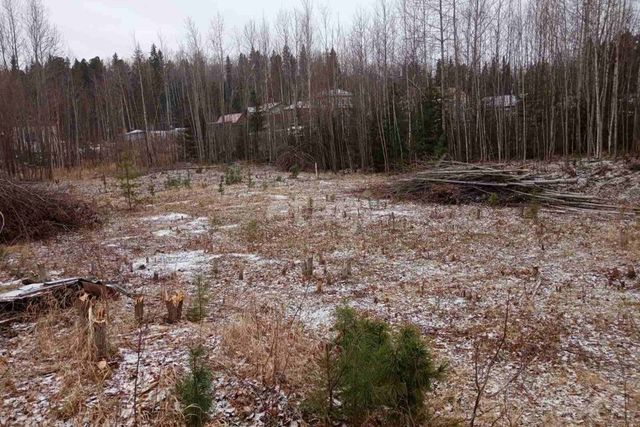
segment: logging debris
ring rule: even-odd
[[[51,190],[28,184],[19,183],[6,177],[0,176],[0,243],[12,244],[20,240],[39,239],[49,237],[59,232],[75,229],[100,223],[96,210],[88,203],[59,190]]]
[[[275,161],[275,164],[278,169],[284,172],[291,172],[297,168],[300,171],[312,171],[317,161],[312,156],[298,148],[292,146],[288,146],[279,152]]]
[[[596,196],[568,190],[579,182],[576,177],[549,177],[524,167],[511,167],[503,165],[478,165],[455,162],[439,162],[431,165],[429,169],[417,173],[410,177],[403,177],[379,189],[383,197],[432,203],[451,204],[485,203],[510,206],[532,203],[562,211],[588,211],[600,213],[618,213],[622,212],[640,214],[640,208],[612,204]]]
[[[51,296],[63,302],[69,302],[70,297],[82,291],[91,296],[97,298],[116,298],[120,293],[130,297],[132,296],[127,290],[118,285],[80,278],[67,278],[58,280],[45,282],[33,282],[27,279],[16,280],[0,284],[0,312],[4,312],[19,311],[45,296]]]

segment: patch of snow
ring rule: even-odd
[[[208,218],[204,217],[198,217],[184,224],[179,225],[173,229],[162,229],[154,231],[153,235],[157,237],[174,237],[180,232],[185,232],[191,234],[206,234],[209,230],[208,226],[209,222]]]
[[[194,251],[181,251],[169,253],[162,253],[149,257],[147,262],[147,258],[139,258],[133,262],[133,269],[140,275],[146,277],[152,277],[155,272],[162,274],[178,273],[189,278],[201,273],[205,273],[209,266],[209,262],[215,257],[207,253],[203,250],[196,250]]]
[[[179,229],[189,232],[191,234],[204,234],[208,232],[209,219],[206,217],[199,217],[179,227]]]
[[[242,258],[250,262],[253,262],[257,264],[276,264],[280,261],[272,259],[264,258],[258,255],[249,253],[229,253],[227,254],[213,255],[214,258],[232,257],[237,258]]]
[[[230,225],[226,225],[217,227],[218,229],[223,230],[227,230],[234,229],[239,227],[239,224],[228,224]]]
[[[320,306],[318,307],[312,307],[304,308],[300,311],[299,316],[300,320],[307,326],[314,329],[319,329],[324,327],[328,327],[333,323],[335,311],[335,307],[331,306]],[[292,314],[294,314],[298,307],[292,307]]]
[[[169,222],[182,220],[190,218],[190,216],[186,214],[180,213],[171,213],[167,214],[154,216],[151,216],[143,218],[143,221],[150,222]]]
[[[162,229],[153,232],[153,235],[157,237],[170,237],[175,236],[175,232],[169,229]]]

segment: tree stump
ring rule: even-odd
[[[346,280],[350,278],[351,276],[351,260],[349,259],[344,263],[340,273],[340,279],[342,280]]]
[[[144,295],[140,295],[134,298],[134,310],[136,322],[139,324],[142,324],[144,319]]]
[[[92,337],[92,342],[95,356],[98,361],[104,359],[108,358],[109,348],[107,329],[107,324],[106,307],[102,302],[97,302],[89,306],[89,313],[90,333]]]
[[[181,290],[171,295],[170,295],[165,291],[164,298],[167,310],[167,323],[176,323],[181,319],[183,302],[184,300],[184,294]]]
[[[84,325],[87,322],[90,305],[91,303],[89,294],[83,291],[81,291],[78,296],[75,305],[80,321],[80,323]]]
[[[304,279],[306,280],[310,280],[313,276],[313,258],[312,256],[302,262],[302,274]]]

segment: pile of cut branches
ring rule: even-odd
[[[296,147],[292,146],[288,146],[280,151],[275,161],[275,164],[278,169],[285,172],[290,172],[294,169],[297,169],[301,171],[308,170],[313,170],[315,161],[311,155]]]
[[[438,162],[430,165],[429,169],[416,173],[412,177],[399,179],[382,189],[382,196],[400,199],[406,199],[433,203],[452,204],[462,204],[478,202],[505,205],[517,205],[525,203],[536,203],[542,206],[551,207],[561,210],[574,210],[604,212],[616,212],[625,211],[633,213],[640,213],[640,208],[635,207],[627,208],[609,203],[592,195],[567,191],[570,186],[578,183],[575,177],[546,177],[524,167],[512,167],[501,165],[478,165],[455,162]]]
[[[0,176],[0,243],[12,244],[19,240],[36,239],[49,237],[57,233],[95,224],[99,222],[97,213],[89,204],[60,191],[47,190],[32,185],[19,183],[6,177]]]

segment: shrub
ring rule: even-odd
[[[237,165],[229,165],[225,170],[224,181],[226,185],[231,185],[243,182],[242,181],[242,169]]]
[[[394,333],[387,323],[358,314],[352,309],[343,306],[337,310],[334,328],[338,336],[327,347],[316,377],[320,379],[314,391],[305,403],[306,409],[327,421],[339,419],[355,426],[376,419],[387,425],[407,425],[421,422],[426,416],[424,394],[432,389],[433,381],[442,377],[445,366],[435,366],[426,344],[414,326],[404,326]]]
[[[208,300],[208,286],[201,276],[197,276],[194,283],[196,289],[194,294],[190,301],[190,305],[187,311],[187,319],[193,322],[200,322],[206,315],[206,311]]]
[[[241,234],[245,241],[251,244],[254,244],[261,240],[263,233],[261,223],[256,219],[254,218],[249,220],[241,225]]]
[[[183,408],[183,413],[187,426],[199,427],[204,425],[209,411],[212,405],[212,375],[210,370],[203,364],[204,352],[204,348],[200,345],[190,348],[190,355],[189,372],[176,384],[176,391]]]
[[[166,189],[178,188],[182,187],[187,188],[191,188],[191,178],[188,174],[186,177],[176,176],[168,176],[165,181],[164,185]]]

